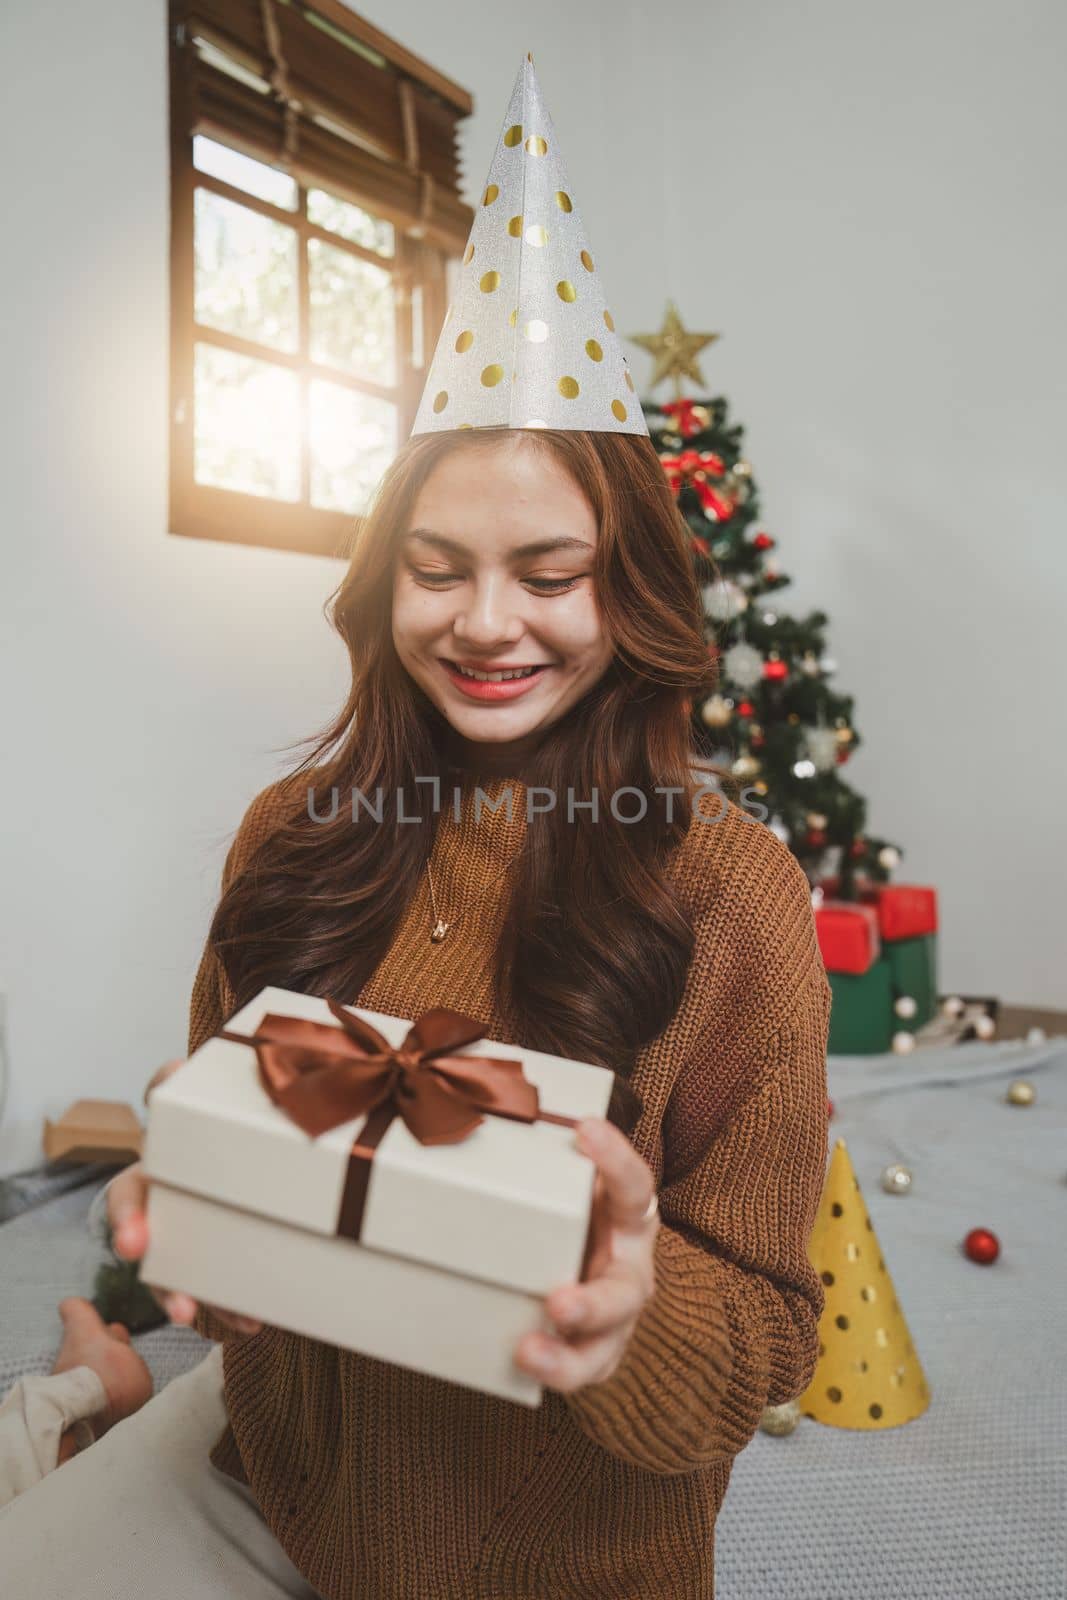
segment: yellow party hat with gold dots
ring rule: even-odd
[[[803,1415],[842,1428],[871,1430],[897,1426],[921,1415],[929,1406],[930,1394],[843,1139],[837,1139],[807,1253],[825,1288],[825,1309],[819,1325],[819,1360],[812,1382],[797,1402]]]
[[[563,163],[553,124],[545,107],[530,55],[521,64],[467,244],[455,296],[448,309],[411,434],[466,428],[543,428],[649,434]]]

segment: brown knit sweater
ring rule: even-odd
[[[663,1222],[656,1242],[656,1285],[617,1369],[607,1380],[565,1395],[547,1388],[540,1408],[528,1408],[268,1326],[255,1337],[233,1336],[206,1311],[197,1315],[200,1332],[223,1340],[227,1426],[210,1454],[214,1466],[249,1484],[272,1531],[301,1572],[327,1600],[695,1600],[713,1596],[714,1527],[734,1458],[752,1437],[764,1407],[799,1395],[813,1375],[824,1290],[805,1252],[824,1180],[827,1146],[825,1055],[831,994],[815,939],[808,884],[794,857],[769,829],[732,805],[717,823],[693,820],[671,866],[692,908],[698,937],[683,1000],[668,1027],[640,1053],[634,1083],[645,1104],[631,1140],[655,1173]],[[503,907],[505,866],[525,836],[525,790],[512,781],[513,813],[442,810],[431,859],[438,905],[459,920],[443,943],[430,943],[431,909],[425,876],[386,956],[353,1004],[405,1017],[439,1004],[473,1015],[501,1042],[516,1043],[492,1001],[491,971]],[[189,1053],[225,1023],[235,1006],[220,963],[209,945],[196,976],[190,1014]],[[230,849],[222,881],[244,868],[279,816],[285,784],[268,787],[251,803]],[[716,815],[719,799],[703,797],[705,815]],[[484,788],[498,798],[502,780]]]

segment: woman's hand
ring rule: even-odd
[[[148,1228],[146,1214],[148,1183],[141,1162],[136,1162],[121,1171],[107,1186],[107,1211],[115,1251],[127,1260],[141,1260],[148,1246]],[[197,1301],[187,1294],[148,1284],[148,1288],[172,1322],[192,1325],[197,1309]],[[208,1307],[210,1311],[224,1324],[237,1333],[252,1334],[259,1332],[263,1323],[220,1308]],[[181,1060],[172,1060],[161,1067],[149,1082],[144,1095],[146,1104],[151,1090],[185,1063]]]
[[[545,1307],[563,1337],[534,1333],[524,1335],[515,1349],[516,1364],[546,1386],[565,1392],[607,1379],[619,1364],[642,1309],[655,1288],[654,1247],[660,1224],[658,1210],[649,1211],[655,1196],[653,1173],[618,1127],[601,1118],[584,1119],[576,1133],[577,1147],[594,1160],[597,1169],[587,1281],[558,1288],[547,1297]]]

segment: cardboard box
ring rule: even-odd
[[[588,1233],[596,1166],[575,1148],[573,1128],[548,1120],[525,1121],[490,1113],[459,1142],[422,1143],[395,1114],[368,1158],[353,1151],[382,1112],[364,1112],[312,1137],[271,1097],[263,1062],[272,1049],[215,1036],[151,1093],[143,1161],[150,1184],[148,1207],[150,1243],[140,1268],[144,1280],[308,1336],[525,1404],[538,1405],[542,1387],[512,1363],[513,1348],[524,1332],[548,1327],[542,1300],[554,1287],[579,1280]],[[540,1118],[605,1116],[615,1076],[606,1069],[479,1037],[447,1055],[520,1061]],[[327,1001],[269,986],[230,1020],[224,1031],[252,1036],[270,1015],[327,1025],[338,1040],[346,1038]],[[411,1022],[349,1006],[396,1050],[409,1034]],[[352,1185],[365,1182],[356,1238],[337,1232],[352,1211]]]
[[[45,1119],[42,1140],[43,1151],[48,1160],[83,1164],[131,1162],[141,1155],[143,1129],[136,1113],[128,1104],[111,1101],[87,1099],[74,1102],[56,1122]]]

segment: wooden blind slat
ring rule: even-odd
[[[304,18],[298,5],[277,4],[275,0],[172,0],[172,12],[185,25],[191,133],[203,132],[292,172],[301,182],[326,186],[389,217],[401,227],[451,253],[462,252],[474,215],[461,198],[456,108],[410,77],[403,81],[413,107],[418,149],[418,167],[409,164],[400,89],[401,76],[395,67],[367,59]],[[197,53],[193,40],[199,36],[273,88],[263,93],[220,69]],[[263,19],[263,3],[270,4],[274,42],[282,67],[278,71]],[[291,124],[287,140],[281,86],[284,90]],[[323,128],[316,118],[325,119],[343,132]]]
[[[294,96],[307,108],[311,108],[353,130],[366,140],[379,146],[387,157],[399,162],[405,155],[397,75],[352,52],[311,25],[289,7],[275,6],[282,49]]]
[[[190,37],[201,36],[245,67],[266,79],[270,71],[270,61],[263,26],[260,0],[187,0],[183,3],[172,0],[172,9]]]
[[[240,148],[243,152],[268,163],[285,166],[299,181],[309,186],[321,186],[392,221],[406,233],[423,228],[422,236],[450,254],[460,254],[470,232],[472,210],[444,185],[434,183],[429,211],[423,218],[423,183],[420,175],[394,163],[388,163],[305,118],[298,118],[295,151],[285,160],[285,115],[280,103],[200,60],[191,75],[190,134],[201,133]]]

